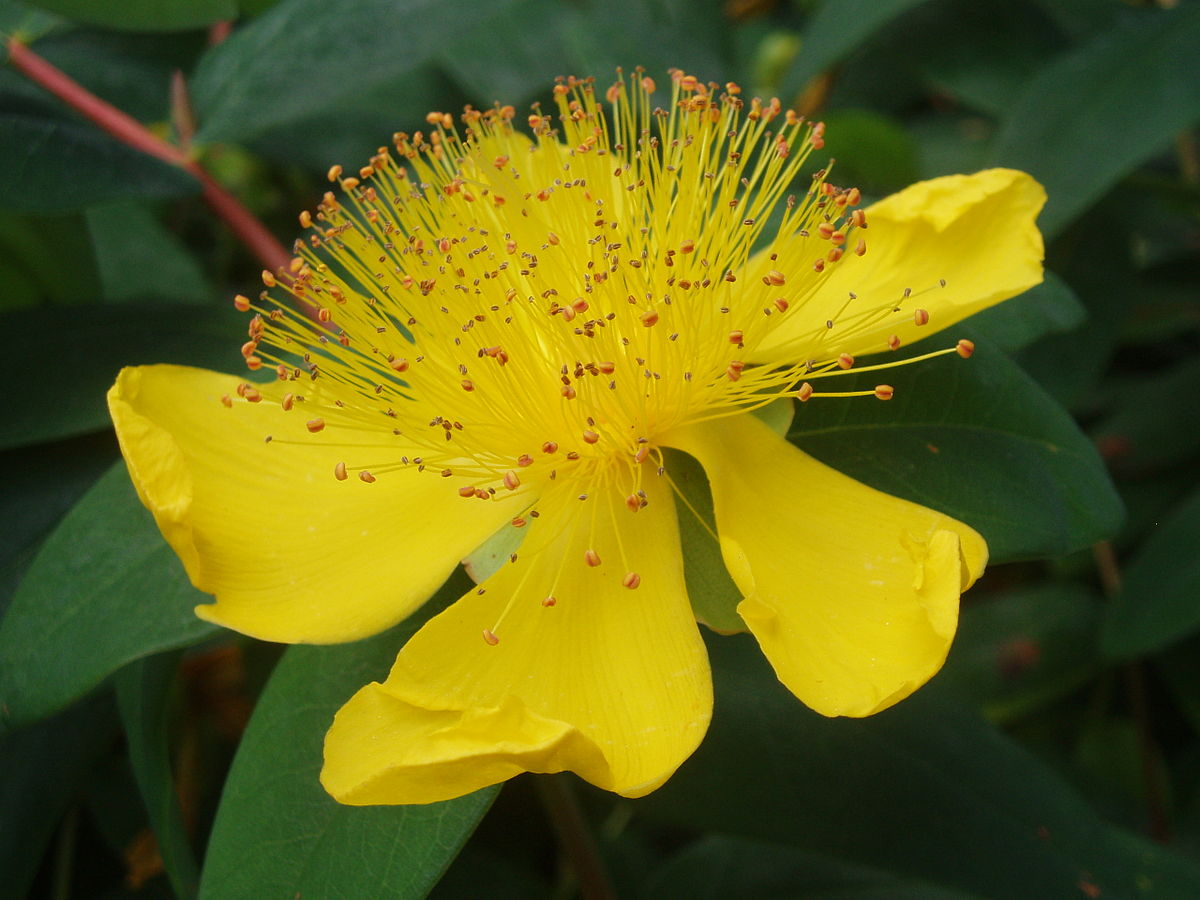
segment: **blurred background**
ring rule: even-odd
[[[6,386],[0,436],[0,897],[537,897],[1104,898],[1200,896],[1200,173],[1200,2],[1111,0],[306,0],[0,0],[0,384]],[[846,412],[808,407],[789,437],[806,450],[867,482],[958,515],[987,535],[995,564],[965,599],[960,635],[944,672],[911,700],[868,721],[820,720],[785,693],[745,636],[712,640],[718,708],[709,740],[664,789],[636,803],[593,791],[571,777],[530,778],[437,808],[339,809],[315,785],[322,735],[335,709],[361,683],[381,676],[414,623],[356,646],[287,650],[215,630],[191,616],[197,594],[132,494],[109,426],[103,396],[121,365],[171,361],[240,372],[244,322],[230,306],[298,235],[297,212],[315,206],[332,163],[355,169],[398,131],[422,129],[426,111],[548,102],[555,75],[594,75],[602,85],[639,64],[663,86],[671,66],[786,104],[825,124],[836,180],[876,199],[921,179],[1000,164],[1028,170],[1046,186],[1047,283],[964,326],[982,350],[967,368],[934,363],[898,373],[917,399]],[[931,464],[920,448],[937,443],[973,465]],[[430,606],[462,592],[454,580]]]

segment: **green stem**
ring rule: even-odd
[[[563,776],[539,776],[535,782],[538,793],[563,854],[579,882],[581,896],[586,900],[616,900],[617,896],[599,852],[597,843],[584,817],[576,797]]]

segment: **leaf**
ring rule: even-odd
[[[278,126],[321,113],[336,113],[342,105],[353,108],[356,98],[382,84],[400,82],[400,78],[439,54],[465,23],[497,13],[505,7],[507,0],[346,0],[335,4],[324,0],[294,0],[276,5],[204,55],[190,86],[201,126],[196,141],[248,141]],[[420,128],[424,123],[411,123],[410,129]],[[352,47],[354,52],[343,52],[338,48]],[[328,127],[337,127],[333,116]]]
[[[423,898],[458,851],[494,798],[497,789],[487,789],[450,802],[422,806],[356,807],[338,805],[318,783],[324,735],[337,709],[365,682],[384,678],[399,648],[425,618],[419,614],[391,631],[359,643],[330,646],[295,646],[286,651],[259,701],[229,776],[212,833],[201,884],[201,900],[256,900],[261,897],[326,897]],[[460,573],[444,586],[431,604],[443,604],[470,589],[470,582]]]
[[[1050,199],[1039,222],[1046,235],[1056,234],[1132,169],[1167,146],[1175,135],[1200,119],[1200,56],[1194,50],[1200,43],[1200,6],[1184,3],[1175,9],[1149,11],[1122,19],[1122,23],[1075,50],[1053,60],[1031,79],[1022,95],[1011,108],[993,152],[995,162],[1029,171],[1046,187]]]
[[[159,651],[195,643],[215,632],[215,627],[195,617],[192,607],[208,598],[190,586],[183,569],[138,500],[122,462],[110,469],[71,511],[48,538],[18,588],[0,626],[0,731],[34,721],[65,707],[128,662]]]
[[[983,311],[972,317],[968,326],[971,331],[983,334],[1000,349],[1007,351],[1017,350],[1045,336],[1068,332],[1082,325],[1087,320],[1087,311],[1070,287],[1052,272],[1045,272],[1045,281],[1020,295]]]
[[[40,212],[59,212],[79,209],[105,201],[133,196],[152,197],[171,197],[199,193],[200,184],[184,171],[117,142],[90,124],[63,117],[10,110],[0,110],[0,193],[6,205],[21,210]]]
[[[1050,584],[975,597],[970,594],[961,611],[959,629],[944,669],[938,676],[941,686],[954,688],[993,721],[1009,722],[1072,692],[1099,670],[1101,663],[1097,650],[1100,616],[1100,599],[1082,585]]]
[[[1102,636],[1101,648],[1109,658],[1124,660],[1156,651],[1194,633],[1200,626],[1200,556],[1197,552],[1197,536],[1200,532],[1200,492],[1194,492],[1147,540],[1124,572],[1124,587],[1108,609]]]
[[[199,876],[196,861],[188,838],[168,756],[168,727],[167,717],[170,689],[180,656],[177,651],[137,659],[121,669],[114,678],[119,709],[125,733],[131,765],[157,841],[159,853],[176,897],[180,900],[196,898]]]
[[[237,18],[237,3],[233,0],[172,0],[168,3],[161,0],[123,0],[115,4],[108,0],[24,0],[28,3],[73,19],[95,25],[128,30],[171,31],[204,27],[220,20]]]
[[[1180,423],[1194,423],[1200,416],[1200,359],[1190,357],[1163,371],[1148,375],[1140,375],[1113,384],[1110,394],[1114,410],[1092,428],[1097,444],[1104,449],[1115,470],[1141,474],[1187,461],[1200,449],[1200,435],[1194,427],[1180,427]]]
[[[970,895],[937,887],[863,866],[846,863],[814,853],[769,843],[722,835],[708,835],[687,846],[655,871],[640,894],[648,898],[687,898],[691,900],[723,900],[728,897],[743,900],[773,900],[789,897],[802,897],[811,900],[969,900]]]
[[[780,88],[781,96],[792,97],[799,93],[811,79],[840,61],[888,23],[910,9],[920,5],[925,0],[825,0],[806,25],[802,38],[802,48],[794,66],[788,71]]]
[[[160,299],[170,303],[204,302],[214,295],[198,263],[177,238],[164,228],[146,206],[130,202],[118,202],[88,209],[85,213],[92,240],[105,300],[117,302]]]
[[[57,346],[79,348],[67,362],[47,366],[45,343],[32,339],[11,341],[0,359],[0,378],[23,385],[23,390],[9,394],[4,420],[0,424],[0,448],[26,445],[107,428],[110,423],[104,396],[123,365],[169,362],[245,371],[238,347],[248,321],[234,310],[171,306],[160,303],[150,306],[97,306],[21,310],[0,315],[0,326],[10,335],[51,336]]]
[[[886,492],[950,514],[980,531],[986,537],[993,562],[1065,554],[1112,534],[1120,524],[1123,508],[1094,447],[1065,412],[1002,353],[981,343],[969,362],[953,356],[837,381],[837,389],[867,389],[884,380],[895,387],[895,399],[885,403],[866,398],[812,400],[800,406],[789,438],[799,447],[842,472]]]
[[[900,189],[919,179],[916,145],[907,132],[890,116],[864,109],[844,109],[825,112],[822,117],[828,129],[825,154],[837,160],[833,168],[837,182],[853,184],[865,192],[886,193]]]
[[[1164,849],[1104,823],[1055,775],[966,708],[943,697],[936,682],[890,710],[866,719],[825,719],[803,708],[776,680],[749,637],[735,636],[708,640],[714,668],[716,709],[711,731],[698,751],[663,788],[633,804],[635,812],[690,829],[705,829],[797,847],[834,861],[867,866],[896,877],[992,900],[1055,900],[1078,896],[1178,898],[1200,897],[1200,868]]]
[[[94,697],[55,717],[18,733],[0,736],[0,769],[5,775],[0,781],[0,872],[5,873],[0,885],[0,897],[17,899],[25,897],[43,858],[44,850],[61,818],[81,788],[93,763],[110,745],[117,732],[116,718],[110,696]]]

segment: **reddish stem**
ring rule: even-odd
[[[204,199],[210,208],[265,267],[274,270],[286,267],[292,256],[261,222],[234,196],[217,183],[203,167],[177,147],[155,136],[132,117],[96,96],[15,38],[10,38],[6,43],[10,61],[14,67],[119,141],[189,173],[200,182]]]

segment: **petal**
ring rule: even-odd
[[[843,352],[855,355],[888,350],[888,337],[895,334],[906,345],[1042,282],[1043,239],[1034,222],[1046,198],[1043,187],[1025,173],[1007,169],[990,169],[970,176],[956,175],[920,182],[866,209],[867,228],[861,232],[868,249],[861,258],[850,251],[828,273],[814,294],[802,304],[795,304],[755,353],[756,362],[783,362],[813,355],[815,345],[831,357]],[[913,320],[916,308],[928,311],[929,323],[921,328]],[[898,305],[901,312],[867,317],[870,312]],[[774,250],[784,256],[788,251],[786,246]],[[832,331],[825,323],[835,321]],[[912,296],[903,300],[907,288]]]
[[[461,481],[406,467],[380,474],[376,483],[334,479],[334,466],[349,455],[379,466],[412,453],[385,427],[348,433],[332,425],[318,435],[309,434],[302,411],[284,412],[280,405],[281,386],[260,384],[263,402],[249,403],[236,396],[237,377],[184,367],[153,366],[123,369],[109,395],[109,407],[131,476],[140,496],[198,588],[216,595],[216,604],[196,607],[200,617],[262,639],[290,642],[330,642],[356,639],[382,630],[401,620],[436,590],[462,558],[528,504],[528,498],[512,495],[491,502],[465,501],[456,494]],[[220,398],[233,397],[231,409]]]
[[[402,650],[386,682],[366,685],[339,712],[326,740],[323,785],[340,802],[358,805],[428,803],[458,796],[525,771],[547,773],[571,770],[597,786],[628,796],[640,796],[661,785],[701,742],[711,716],[712,696],[707,658],[685,592],[673,501],[666,486],[659,480],[646,486],[649,506],[633,515],[619,499],[596,494],[587,506],[563,489],[548,498],[519,558],[425,625]],[[628,570],[641,575],[641,586],[630,590],[621,583]],[[594,569],[583,562],[585,550],[596,549],[603,563]],[[491,646],[482,638],[483,629],[493,629],[500,641]],[[557,599],[553,606],[542,605],[549,594]]]
[[[982,573],[988,551],[982,538],[966,525],[929,509],[886,495],[836,472],[800,451],[752,416],[746,415],[679,429],[663,441],[696,456],[710,478],[723,557],[744,598],[738,609],[783,683],[808,706],[825,715],[866,716],[898,702],[934,675],[943,663],[956,629],[959,595]]]

